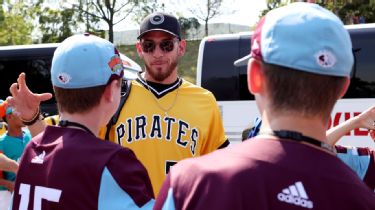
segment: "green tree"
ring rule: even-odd
[[[86,0],[85,2],[81,2],[80,6],[79,4],[78,6],[82,7],[79,9],[78,10],[77,5],[73,5],[73,7],[78,13],[78,20],[84,24],[85,32],[90,32],[88,33],[94,34],[103,38],[105,37],[105,31],[100,29],[100,18],[91,15],[90,16],[88,12],[81,12],[80,10],[88,11],[90,10],[90,6]]]
[[[262,17],[270,11],[276,8],[286,5],[286,2],[281,0],[267,0],[267,8],[261,11],[260,15],[258,16],[261,17]]]
[[[218,17],[223,14],[222,6],[223,4],[223,0],[209,0],[199,1],[199,3],[195,1],[187,0],[180,0],[176,2],[176,4],[181,5],[185,5],[186,9],[196,18],[201,21],[204,22],[204,28],[205,36],[209,35],[208,34],[208,22],[214,18]]]
[[[8,2],[1,2],[3,6],[0,13],[0,45],[10,45],[31,44],[32,40],[31,34],[33,29],[33,25],[31,20],[27,18],[24,18],[24,15],[29,13],[27,10],[27,8],[22,1],[12,4]]]
[[[139,4],[139,0],[125,0],[121,1],[111,0],[80,0],[79,3],[74,5],[74,8],[80,12],[103,21],[108,25],[108,33],[109,41],[113,43],[113,30],[114,26],[128,17],[133,11],[135,7]]]
[[[37,15],[39,24],[39,28],[42,34],[42,43],[50,43],[61,42],[70,36],[74,34],[75,31],[78,27],[79,22],[77,22],[78,18],[78,14],[77,14],[75,9],[71,8],[61,7],[63,8],[53,9],[48,7],[44,7],[37,11]]]
[[[132,19],[136,22],[140,24],[143,19],[150,14],[156,12],[164,11],[165,10],[165,6],[164,3],[161,3],[156,0],[140,0],[138,4],[134,9],[132,13]]]
[[[308,2],[314,2],[330,10],[336,14],[345,24],[351,24],[360,22],[359,19],[363,20],[368,23],[375,22],[375,0],[319,0],[311,1]],[[292,2],[296,2],[298,0],[267,0],[267,9],[263,10],[260,15],[261,17],[271,10]],[[305,0],[306,3],[309,0]]]
[[[181,28],[182,37],[185,38],[188,36],[189,30],[190,32],[192,28],[193,29],[197,30],[200,26],[200,24],[197,18],[191,17],[192,18],[179,17],[178,20],[180,24]]]

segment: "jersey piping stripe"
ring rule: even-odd
[[[138,81],[147,89],[149,88],[154,95],[158,98],[159,98],[176,89],[182,84],[182,80],[180,77],[177,83],[170,87],[160,92],[159,92],[151,86],[146,83],[143,79],[139,78],[139,79],[136,80]]]

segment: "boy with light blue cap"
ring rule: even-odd
[[[105,125],[116,111],[120,101],[122,79],[134,78],[133,71],[125,70],[119,53],[111,42],[89,34],[71,36],[60,44],[54,54],[51,69],[52,83],[59,111],[60,119],[58,126],[47,126],[44,132],[33,138],[26,148],[18,170],[12,209],[132,209],[151,209],[154,201],[152,187],[146,170],[131,150],[98,138],[99,129]],[[27,88],[22,74],[18,80],[19,87],[11,89],[12,95],[22,94],[21,90]],[[35,123],[38,113],[24,121],[30,124]],[[34,200],[29,199],[30,194],[35,194]],[[31,101],[24,102],[37,103]]]
[[[375,195],[334,153],[324,146],[326,140],[326,130],[331,111],[335,103],[345,92],[349,84],[349,78],[353,63],[352,46],[349,36],[342,23],[333,13],[315,4],[298,2],[271,11],[259,22],[253,35],[250,56],[236,62],[237,65],[248,65],[248,89],[255,97],[262,121],[259,135],[248,141],[194,159],[184,160],[175,165],[170,172],[157,199],[154,209],[255,209],[259,210],[300,209],[348,209],[375,209]]]

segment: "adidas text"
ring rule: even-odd
[[[288,194],[279,193],[277,196],[278,200],[280,200],[280,201],[296,205],[311,209],[313,208],[313,204],[312,201],[308,200],[295,196]]]

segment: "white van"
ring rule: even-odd
[[[250,52],[250,42],[251,32],[243,33],[223,35],[217,35],[206,37],[201,41],[198,55],[197,72],[197,84],[211,91],[215,96],[218,102],[222,115],[224,123],[225,131],[231,142],[237,142],[241,141],[241,135],[243,130],[248,127],[259,114],[254,100],[254,96],[248,92],[247,83],[246,67],[235,67],[233,64],[234,61],[246,55]],[[331,115],[329,127],[334,126],[360,113],[371,106],[375,104],[375,24],[362,24],[358,25],[346,26],[351,36],[355,58],[355,64],[352,71],[351,84],[348,91],[345,95],[336,105]],[[348,134],[337,143],[351,146],[370,147],[375,148],[375,144],[370,138],[367,130],[363,129],[356,129]]]

